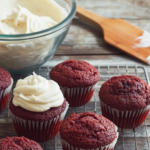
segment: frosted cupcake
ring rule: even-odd
[[[31,75],[24,79],[18,81],[14,90],[14,96],[11,101],[9,106],[12,116],[14,126],[16,131],[19,136],[24,136],[30,139],[34,140],[38,142],[44,142],[49,140],[53,138],[58,132],[60,128],[62,122],[66,113],[68,108],[68,104],[64,99],[63,95],[57,83],[51,80],[48,80],[44,78],[33,73],[33,75]]]

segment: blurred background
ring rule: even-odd
[[[55,60],[57,60],[61,58],[56,56],[61,56],[62,60],[70,58],[88,60],[105,60],[102,62],[107,62],[108,59],[110,63],[111,62],[123,60],[124,60],[124,65],[127,61],[127,63],[140,63],[141,65],[141,62],[134,58],[106,44],[103,39],[103,35],[97,30],[84,22],[77,18],[75,18],[72,24],[69,32],[66,38],[63,43],[60,47],[55,56]],[[150,0],[76,0],[76,1],[78,5],[83,7],[92,12],[104,17],[111,18],[121,18],[126,20],[138,27],[142,29],[150,32]],[[144,65],[143,62],[142,65]]]

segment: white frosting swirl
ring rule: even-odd
[[[23,79],[18,80],[18,81],[14,90],[14,94],[13,103],[15,106],[19,106],[29,111],[36,112],[43,112],[53,107],[58,107],[62,105],[64,100],[64,98],[59,86],[56,82],[52,80],[48,80],[44,78],[33,73],[33,75],[31,75],[22,80]]]
[[[39,31],[46,29],[47,29],[54,26],[58,24],[58,23],[53,20],[49,17],[45,16],[38,16],[33,14],[27,9],[18,5],[17,8],[14,8],[11,14],[4,19],[2,20],[3,24],[0,24],[0,33],[3,34],[13,34],[18,32],[18,34],[21,33],[31,33]],[[5,30],[8,28],[9,28],[9,30]]]

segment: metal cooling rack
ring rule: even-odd
[[[148,74],[145,68],[141,66],[114,66],[108,65],[106,66],[94,66],[99,69],[97,70],[100,72],[101,78],[98,84],[97,85],[96,90],[92,99],[89,103],[81,107],[75,108],[69,108],[66,117],[70,115],[74,112],[79,113],[87,111],[91,111],[96,113],[101,114],[100,104],[99,101],[98,94],[101,84],[108,80],[111,76],[125,75],[125,74],[137,76],[145,81],[149,84],[150,83],[149,79]],[[119,138],[114,150],[150,150],[150,117],[149,115],[147,119],[144,123],[144,124],[134,130],[137,132],[135,132],[132,130],[127,130],[123,129],[123,130],[119,129]],[[0,113],[0,138],[4,138],[7,136],[16,136],[16,133],[13,126],[11,116],[10,118],[8,107],[4,110],[4,111]],[[48,142],[44,143],[40,143],[44,150],[62,150],[59,134],[56,137]],[[48,79],[49,79],[49,72],[51,69],[51,67],[42,67],[38,69],[35,72]],[[29,72],[25,74],[15,75],[12,76],[15,82],[14,85],[15,86],[16,81],[21,78],[23,78],[31,74],[31,72]]]

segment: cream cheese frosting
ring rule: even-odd
[[[0,0],[1,4],[0,5],[0,34],[24,34],[39,31],[48,28],[52,27],[61,22],[67,17],[70,12],[70,6],[68,2],[63,0],[7,0]],[[5,68],[8,70],[16,70],[41,64],[51,55],[53,54],[55,47],[57,47],[57,42],[60,36],[66,32],[67,28],[66,27],[50,34],[46,34],[43,36],[37,35],[37,37],[31,38],[27,36],[24,40],[2,41],[0,39],[0,63],[1,67]]]
[[[34,73],[24,79],[22,79],[18,80],[18,81],[15,88],[13,93],[14,95],[13,101],[12,101],[15,106],[19,106],[29,111],[36,112],[42,112],[46,111],[51,108],[56,107],[58,107],[62,105],[64,101],[64,98],[59,86],[56,82],[52,80],[48,80]]]
[[[45,16],[38,16],[33,14],[27,9],[18,5],[17,8],[15,8],[13,9],[11,14],[6,17],[6,18],[1,21],[0,26],[0,33],[3,34],[19,34],[30,33],[37,32],[42,30],[47,29],[54,26],[58,24],[57,22],[53,20],[49,17]]]
[[[31,33],[44,30],[52,27],[56,25],[66,18],[68,14],[65,9],[53,0],[7,0],[1,0],[1,4],[0,8],[1,12],[0,17],[0,34],[20,34]]]

